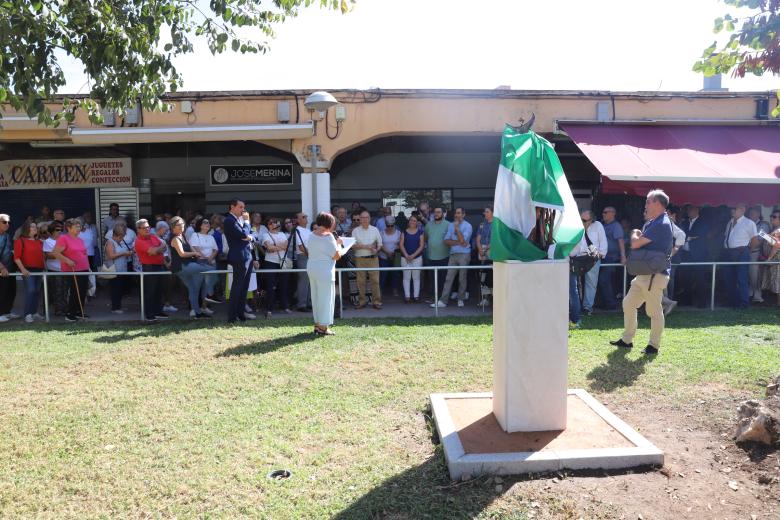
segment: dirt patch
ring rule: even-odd
[[[555,497],[574,503],[576,511],[583,517],[664,519],[677,518],[780,519],[780,478],[780,453],[758,447],[738,447],[732,441],[733,423],[736,407],[746,396],[716,397],[696,400],[685,405],[673,404],[667,399],[645,396],[640,400],[614,399],[608,396],[603,400],[610,401],[609,408],[665,452],[666,463],[663,469],[640,472],[560,474],[514,483],[543,498]]]
[[[613,395],[596,395],[608,408],[665,452],[665,467],[619,472],[561,472],[545,475],[506,477],[482,477],[472,485],[496,488],[497,496],[489,508],[494,512],[515,510],[520,503],[534,518],[675,519],[780,519],[780,452],[756,445],[736,446],[732,438],[737,405],[747,397],[704,388],[694,394],[698,396],[680,405],[680,396],[662,397],[651,395],[618,397]]]

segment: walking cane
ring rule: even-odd
[[[80,296],[79,285],[78,287],[77,278],[75,272],[73,274],[74,284],[76,291],[82,318],[83,319],[85,318],[83,306],[81,297]]]

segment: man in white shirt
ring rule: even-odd
[[[746,217],[745,213],[747,208],[745,204],[739,203],[732,211],[732,218],[727,225],[724,236],[725,260],[731,262],[750,262],[750,247],[757,239],[757,228],[755,222]],[[749,308],[750,301],[749,265],[726,265],[725,274],[728,292],[728,298],[730,306],[738,308]]]
[[[686,233],[676,224],[678,220],[678,210],[675,208],[667,208],[667,214],[672,226],[673,242],[673,246],[671,254],[671,261],[672,261],[670,278],[667,286],[664,290],[664,294],[662,300],[663,311],[665,316],[669,314],[676,307],[678,302],[672,299],[675,293],[675,282],[676,264],[680,264],[680,257],[678,254],[686,243]]]
[[[119,218],[119,205],[116,203],[111,203],[109,207],[109,214],[103,219],[102,224],[102,232],[107,236],[105,237],[110,238],[113,232],[114,225]]]
[[[128,225],[124,239],[128,246],[132,251],[137,235]],[[113,234],[113,223],[110,230],[105,233],[104,238],[107,240],[111,238]],[[121,221],[126,224],[126,219],[123,217],[118,217],[114,220],[114,224]]]
[[[586,244],[589,241],[599,253],[599,259],[589,271],[585,274],[584,281],[584,293],[582,305],[582,312],[587,315],[592,314],[592,311],[598,284],[599,274],[601,261],[606,255],[608,251],[608,244],[605,231],[603,225],[593,218],[593,214],[591,210],[586,210],[581,213],[581,219],[586,231],[586,235],[587,239],[583,238]]]
[[[370,224],[370,213],[366,209],[360,213],[360,225],[352,230],[351,236],[357,240],[353,246],[355,263],[357,268],[374,267],[379,267],[377,254],[382,245],[382,240],[379,230]],[[374,308],[380,309],[382,305],[378,271],[357,271],[356,278],[359,294],[359,300],[356,309],[360,309],[366,306],[366,288],[367,278],[370,279],[372,299]]]
[[[295,217],[295,226],[290,237],[288,242],[289,246],[288,255],[292,255],[294,260],[294,268],[306,270],[308,261],[308,242],[311,234],[308,217],[304,212],[298,212]],[[298,311],[305,312],[310,311],[312,307],[308,275],[305,271],[297,273],[296,302],[296,307]]]

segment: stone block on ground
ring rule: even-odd
[[[780,446],[780,396],[772,396],[764,401],[750,400],[743,402],[738,409],[738,421],[735,434],[736,442],[755,442],[771,446]]]

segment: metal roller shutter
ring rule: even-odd
[[[115,203],[119,204],[120,215],[127,217],[131,226],[134,226],[135,221],[139,216],[139,192],[137,188],[131,187],[125,187],[121,188],[102,188],[98,189],[98,195],[99,217],[98,222],[101,228],[100,237],[104,236],[107,230],[102,229],[102,223],[104,218],[108,216],[110,204]]]

